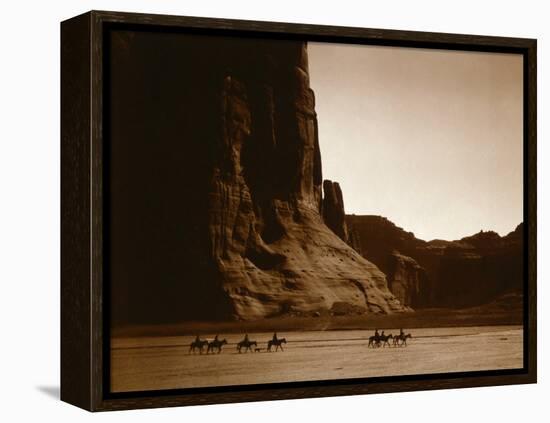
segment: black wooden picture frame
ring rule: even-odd
[[[97,11],[91,11],[61,23],[61,399],[86,410],[95,411],[300,398],[532,383],[536,383],[537,372],[536,305],[536,95],[536,40],[530,39],[325,26]],[[105,100],[104,73],[105,47],[103,35],[106,28],[118,25],[134,28],[144,26],[161,30],[190,30],[205,34],[230,34],[245,37],[263,37],[389,46],[416,47],[489,52],[509,52],[523,55],[524,85],[524,217],[525,224],[524,357],[523,369],[428,375],[380,377],[364,379],[320,381],[187,389],[116,394],[109,391],[109,332],[108,293],[104,286],[104,184],[108,174],[105,170],[103,148]]]

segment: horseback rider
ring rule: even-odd
[[[217,333],[214,339],[215,342],[218,342],[218,335]]]
[[[400,330],[400,332],[399,336],[402,337],[406,334],[404,332],[402,327]]]
[[[378,329],[375,329],[375,331],[374,336],[376,340],[378,340],[380,336],[379,331],[378,333]]]
[[[198,344],[200,342],[200,338],[198,334],[197,334],[194,342],[196,343],[194,344]]]
[[[276,344],[278,341],[277,334],[278,333],[274,332],[272,339],[273,344]]]
[[[247,333],[246,333],[244,338],[244,342],[247,343],[249,342],[249,338]]]

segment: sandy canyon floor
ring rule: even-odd
[[[267,352],[267,342],[272,336],[272,332],[249,333],[249,338],[258,342],[259,352],[237,353],[236,344],[244,338],[242,334],[219,334],[220,339],[226,338],[228,342],[220,354],[189,354],[189,347],[194,338],[190,336],[130,337],[113,338],[111,348],[111,392],[141,391],[165,389],[338,379],[472,371],[521,368],[523,361],[523,330],[521,326],[480,326],[469,327],[406,329],[413,334],[406,347],[388,348],[368,348],[368,339],[373,333],[369,330],[297,331],[278,334],[280,338],[285,337],[288,342],[284,347],[284,352]],[[386,334],[399,333],[398,329],[386,329]],[[204,336],[211,339],[215,334]]]

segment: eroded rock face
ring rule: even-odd
[[[289,41],[283,48],[274,44],[266,44],[248,52],[247,60],[250,67],[264,69],[262,74],[234,71],[225,75],[221,89],[221,133],[218,158],[214,168],[209,196],[209,237],[211,241],[211,259],[217,271],[220,286],[228,297],[233,317],[247,319],[259,318],[284,313],[307,314],[332,311],[338,314],[343,310],[354,313],[404,311],[403,307],[388,289],[385,275],[346,243],[347,235],[342,193],[337,184],[326,181],[324,200],[322,196],[322,172],[313,92],[309,85],[306,44]]]
[[[427,277],[425,269],[419,265],[417,261],[410,257],[401,254],[397,251],[393,251],[388,257],[387,272],[388,285],[390,290],[403,305],[412,307],[416,307],[422,304],[421,296],[425,294],[426,290],[429,289],[427,285]]]
[[[455,307],[465,307],[487,303],[506,293],[523,293],[523,224],[520,224],[513,232],[501,238],[497,233],[489,231],[482,231],[477,234],[455,241],[440,251],[439,264],[437,271],[437,281],[434,291],[434,301],[442,306]]]
[[[472,236],[453,241],[435,240],[427,242],[416,238],[413,233],[405,231],[384,217],[347,215],[347,220],[349,233],[354,233],[362,255],[376,264],[387,276],[390,290],[402,303],[416,309],[427,307],[467,307],[485,304],[506,293],[521,293],[523,284],[523,223],[503,238],[494,232],[480,232]]]
[[[338,183],[326,179],[323,183],[323,191],[324,195],[322,205],[322,211],[323,219],[326,225],[345,242],[349,242],[349,236],[346,221],[345,209],[342,191]]]
[[[307,315],[392,312],[405,309],[388,290],[385,274],[346,243],[342,193],[336,184],[329,185],[323,202],[323,182],[314,94],[309,85],[307,47],[303,42],[194,35],[172,35],[122,31],[112,34],[111,134],[110,155],[112,163],[111,242],[112,317],[115,322],[145,324],[211,319],[253,319],[285,313]],[[323,207],[327,212],[328,227],[323,218]]]

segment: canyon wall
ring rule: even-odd
[[[348,230],[355,235],[355,242],[363,255],[377,265],[387,276],[390,289],[402,303],[416,309],[430,307],[451,307],[455,308],[476,306],[490,302],[507,293],[521,293],[523,288],[523,224],[518,225],[514,231],[503,237],[494,232],[483,232],[454,241],[433,240],[428,242],[416,238],[413,233],[404,230],[382,216],[364,216],[348,215],[346,218]]]
[[[238,63],[224,76],[220,94],[221,133],[217,147],[220,153],[214,166],[209,197],[209,238],[211,242],[211,258],[222,288],[231,304],[233,317],[247,319],[286,314],[351,313],[403,311],[403,307],[388,290],[385,274],[345,243],[347,237],[342,193],[337,184],[325,181],[323,198],[321,160],[313,91],[309,85],[307,51],[305,43],[283,43],[267,43],[247,52],[245,63]],[[260,74],[254,70],[258,68],[264,69]]]
[[[314,92],[310,86],[306,44],[295,41],[122,31],[110,31],[109,66],[105,71],[108,84],[106,142],[109,182],[105,188],[106,226],[110,240],[105,251],[105,281],[110,298],[112,322],[149,324],[211,319],[255,319],[281,315],[391,313],[432,306],[467,306],[486,301],[502,292],[520,289],[522,278],[522,227],[505,238],[486,233],[456,241],[422,241],[380,216],[345,216],[345,195],[337,182],[323,180]]]
[[[314,93],[310,87],[306,43],[292,41],[165,35],[120,32],[113,35],[112,44],[111,139],[110,154],[112,166],[111,241],[112,314],[116,322],[164,322],[211,319],[255,319],[281,315],[389,313],[407,310],[389,290],[384,272],[348,245],[342,193],[337,183],[323,181]]]
[[[337,182],[333,182],[329,180],[325,180],[323,183],[323,189],[324,195],[322,205],[322,214],[325,224],[342,240],[349,243],[349,236],[346,221],[345,209],[342,190]]]
[[[387,257],[386,273],[390,290],[403,305],[414,307],[422,306],[423,302],[423,297],[429,289],[427,284],[428,278],[425,269],[419,265],[417,261],[410,257],[401,254],[395,250]]]

